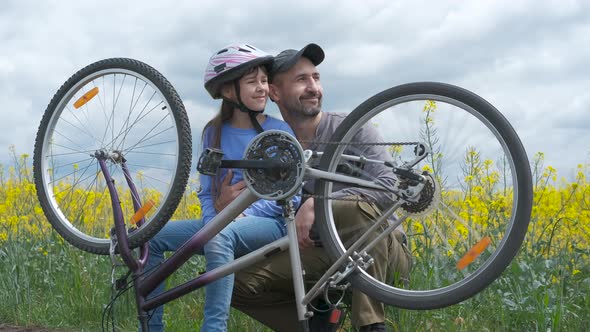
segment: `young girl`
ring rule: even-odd
[[[205,88],[214,99],[222,99],[220,112],[205,126],[202,136],[203,149],[211,147],[221,149],[224,153],[224,159],[234,160],[243,158],[244,151],[251,139],[263,130],[276,129],[283,130],[293,135],[289,126],[284,122],[263,114],[268,98],[269,89],[267,71],[273,60],[272,56],[250,45],[243,44],[228,46],[217,52],[211,57],[205,73]],[[282,208],[273,201],[259,200],[251,205],[241,216],[227,226],[204,246],[207,272],[259,248],[286,235],[286,229],[282,214]],[[202,211],[202,220],[177,221],[168,223],[150,242],[150,256],[145,270],[155,267],[164,260],[163,252],[176,250],[204,225],[216,216],[223,204],[216,204],[222,182],[241,188],[245,187],[241,170],[237,169],[231,170],[221,169],[217,177],[200,175],[201,189],[199,195]],[[234,274],[222,278],[206,286],[205,295],[204,320],[201,331],[226,331],[234,280]],[[163,330],[162,319],[162,308],[157,308],[149,322],[150,332]],[[161,293],[163,289],[162,285],[148,297]],[[294,202],[298,206],[299,197],[295,197]]]
[[[268,98],[269,89],[268,85],[267,68],[272,62],[273,57],[249,45],[233,45],[216,52],[211,58],[205,74],[205,87],[214,99],[222,98],[221,112],[207,124],[203,132],[203,148],[211,147],[220,148],[224,153],[224,159],[241,159],[249,142],[262,130],[277,129],[286,131],[293,135],[292,131],[286,123],[263,114]],[[244,216],[231,223],[215,237],[205,245],[204,250],[208,271],[250,252],[286,235],[286,230],[282,214],[282,208],[273,201],[258,200],[244,212]],[[225,331],[229,312],[234,276],[230,275],[207,286],[202,331]],[[207,176],[201,176],[202,189],[199,198],[202,206],[203,222],[206,223],[217,214],[214,203],[221,179],[228,175],[223,168],[218,179]],[[232,185],[241,182],[243,178],[241,170],[233,170]]]

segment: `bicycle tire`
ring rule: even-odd
[[[394,87],[377,94],[362,103],[346,117],[329,140],[340,144],[328,145],[318,167],[324,171],[335,172],[342,161],[341,156],[347,149],[346,144],[368,123],[388,129],[388,124],[397,119],[384,113],[389,112],[402,118],[406,115],[423,113],[420,119],[422,128],[427,127],[428,120],[432,126],[430,133],[437,139],[453,141],[459,146],[464,146],[472,138],[474,144],[480,143],[485,151],[488,146],[500,146],[499,152],[506,163],[504,182],[508,179],[508,189],[504,183],[505,214],[492,214],[491,204],[486,215],[480,212],[481,220],[476,218],[476,209],[470,209],[466,199],[457,194],[461,188],[478,189],[475,181],[462,173],[460,169],[448,167],[448,173],[455,172],[457,184],[450,184],[452,176],[442,177],[444,157],[452,151],[440,152],[432,151],[434,157],[438,152],[440,159],[424,160],[425,164],[432,170],[436,164],[440,173],[436,181],[442,193],[428,215],[411,214],[404,228],[414,257],[410,282],[405,284],[379,281],[364,270],[358,268],[349,277],[353,286],[377,300],[390,305],[410,309],[435,309],[455,304],[472,297],[498,278],[514,258],[523,242],[530,219],[532,204],[532,185],[530,168],[524,147],[511,125],[497,109],[481,97],[465,89],[448,84],[432,82],[417,82]],[[332,209],[332,200],[326,198],[333,194],[333,184],[325,180],[316,180],[315,191],[322,199],[316,199],[315,211],[321,239],[329,257],[334,260],[342,256],[346,248],[334,221]],[[479,252],[480,256],[469,265],[460,268],[455,263],[486,234],[492,239],[491,245]],[[476,160],[464,159],[465,163],[473,163],[477,161],[482,169],[493,164],[475,149],[465,151],[465,156]],[[459,131],[444,132],[435,114],[448,119],[451,126],[460,115]],[[395,133],[391,133],[393,140],[410,142],[425,137],[425,130],[420,134],[400,137]],[[490,188],[489,202],[502,201],[495,182]],[[477,196],[466,196],[471,204],[477,203]],[[460,233],[463,222],[468,225],[466,234]],[[399,126],[410,126],[411,122],[399,120]],[[456,160],[449,157],[449,163],[460,165]],[[468,207],[466,212],[460,208],[464,203]],[[446,219],[455,223],[447,227]],[[427,115],[423,114],[429,107],[433,107]],[[482,140],[478,135],[488,137],[488,141]],[[463,130],[470,133],[463,139]],[[380,130],[388,133],[396,130]],[[433,135],[432,128],[438,129]]]
[[[190,124],[182,101],[174,88],[166,78],[156,70],[143,62],[127,58],[110,58],[95,62],[83,68],[70,77],[53,96],[42,118],[36,137],[33,162],[35,184],[40,205],[51,226],[68,242],[78,248],[94,254],[108,254],[110,245],[109,228],[114,225],[112,211],[104,177],[100,175],[97,159],[92,157],[92,152],[100,149],[124,152],[143,205],[151,196],[157,204],[145,217],[145,222],[129,234],[129,244],[132,249],[143,244],[159,231],[174,213],[184,193],[190,172],[192,148]],[[117,184],[125,184],[120,161],[110,160],[109,168]],[[119,194],[126,219],[136,211],[129,203],[131,193],[127,191]]]

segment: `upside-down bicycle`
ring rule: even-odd
[[[368,99],[350,113],[328,142],[315,142],[325,147],[318,151],[303,150],[293,136],[277,131],[262,132],[251,141],[242,160],[230,164],[244,170],[247,189],[151,274],[142,275],[149,251],[146,243],[169,221],[183,195],[190,174],[192,153],[190,124],[182,102],[172,85],[152,67],[133,59],[113,58],[96,62],[80,70],[64,83],[50,102],[40,124],[34,151],[34,174],[38,197],[44,212],[54,229],[72,245],[92,253],[121,258],[132,273],[139,319],[145,331],[148,311],[281,251],[290,250],[298,317],[304,327],[310,315],[308,306],[314,298],[347,282],[374,298],[387,304],[410,309],[431,309],[455,304],[477,294],[500,276],[516,254],[522,243],[529,223],[532,204],[531,174],[525,150],[509,122],[488,102],[467,90],[447,84],[429,82],[411,83],[390,88]],[[205,273],[186,283],[148,300],[146,296],[248,206],[259,198],[283,201],[288,235],[227,265]],[[306,179],[315,179],[316,219],[322,243],[334,263],[310,290],[305,291],[290,197],[298,193]],[[343,186],[379,193],[381,213],[369,228],[353,230],[362,235],[353,243],[346,242],[334,218],[331,204]],[[412,281],[404,284],[378,280],[364,271],[372,262],[371,249],[399,226],[404,229],[413,258]],[[208,150],[201,157],[201,171],[214,173],[219,167],[226,167],[219,151]],[[356,134],[368,126],[377,130],[381,137],[372,142],[355,141]],[[375,160],[365,154],[365,148],[371,146],[388,150],[388,160]],[[371,167],[389,170],[386,178],[374,176]]]

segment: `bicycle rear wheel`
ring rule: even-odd
[[[110,230],[113,225],[113,210],[105,178],[100,169],[95,153],[99,151],[118,154],[124,158],[142,204],[152,199],[155,204],[145,217],[143,224],[129,234],[130,247],[136,247],[146,242],[169,220],[183,195],[189,176],[191,161],[191,134],[189,122],[182,102],[172,85],[155,69],[137,60],[122,58],[112,58],[96,62],[80,70],[67,80],[53,97],[44,114],[37,133],[34,155],[34,175],[37,194],[42,208],[53,228],[71,244],[83,250],[98,254],[108,254],[110,243]],[[107,159],[107,166],[116,186],[125,218],[129,220],[134,213],[131,194],[122,170],[121,159]]]
[[[332,136],[331,141],[340,143],[328,145],[318,167],[329,172],[338,172],[344,163],[356,170],[363,179],[377,180],[368,160],[365,165],[353,164],[343,155],[364,155],[369,147],[386,150],[390,163],[399,167],[416,158],[415,150],[421,148],[411,142],[421,142],[430,152],[425,158],[409,169],[425,175],[430,182],[413,202],[394,194],[396,185],[380,179],[384,189],[378,203],[382,213],[400,200],[404,203],[385,224],[390,226],[396,220],[403,220],[402,225],[414,260],[409,283],[402,283],[391,266],[387,280],[378,280],[359,268],[350,278],[353,285],[374,298],[387,304],[410,309],[428,309],[444,307],[463,301],[484,289],[502,273],[519,250],[528,227],[532,205],[532,189],[530,168],[525,151],[517,135],[506,119],[490,104],[480,97],[462,88],[440,83],[422,82],[398,86],[384,91],[367,100],[350,113]],[[350,233],[365,233],[368,229],[337,229],[334,219],[332,198],[341,187],[327,180],[317,180],[315,190],[323,199],[316,199],[316,216],[323,244],[332,260],[339,258],[349,246]],[[360,131],[376,131],[380,137],[373,142],[356,142]],[[369,251],[370,256],[392,257],[392,253],[377,253]],[[394,177],[398,184],[412,184],[399,175]],[[371,197],[371,190],[364,188],[363,197]],[[382,232],[382,228],[369,237],[373,240]],[[393,241],[391,235],[383,241]]]

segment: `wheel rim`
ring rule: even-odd
[[[499,255],[506,255],[505,249],[516,220],[516,208],[518,204],[517,168],[507,143],[498,130],[486,118],[469,106],[455,99],[436,94],[416,94],[396,98],[375,107],[359,119],[343,137],[342,142],[350,142],[359,128],[369,120],[375,123],[385,142],[424,141],[427,115],[430,119],[430,134],[434,129],[438,145],[444,146],[445,150],[433,149],[435,153],[442,153],[441,162],[446,169],[439,167],[437,177],[442,193],[440,205],[426,217],[415,217],[408,223],[404,224],[414,259],[410,283],[404,285],[379,282],[363,271],[360,276],[385,291],[397,296],[417,299],[421,297],[430,299],[457,291],[485,273],[489,275],[490,265],[505,265],[512,257],[498,261]],[[452,199],[461,189],[470,188],[471,192],[470,200],[472,204],[477,201],[473,195],[475,179],[452,182],[448,179],[461,179],[460,159],[453,159],[452,155],[465,151],[466,160],[472,163],[479,160],[479,167],[487,167],[484,171],[490,171],[497,158],[490,159],[491,155],[503,155],[503,178],[507,194],[503,200],[498,197],[497,201],[505,210],[493,230],[489,221],[487,227],[481,223],[486,216],[480,213],[476,215],[474,209],[459,209],[468,199]],[[492,242],[472,263],[460,270],[456,267],[456,263],[485,236],[491,236]],[[324,204],[332,239],[338,244],[338,251],[343,252],[345,246],[336,232],[330,204]],[[454,123],[461,131],[453,133],[442,128],[443,123]],[[456,215],[453,225],[456,229],[441,224],[450,215]],[[464,150],[468,142],[483,146],[483,150]],[[335,157],[329,165],[329,171],[334,171],[341,161]],[[435,169],[436,158],[418,164],[419,169],[426,164]],[[326,183],[324,195],[330,195],[333,190],[332,183]],[[345,151],[345,145],[337,146],[335,156],[339,156]],[[402,157],[406,152],[393,149],[391,154]],[[498,184],[497,179],[494,185],[490,184],[492,195]],[[453,140],[462,143],[455,146],[447,143]],[[473,174],[474,178],[482,174],[481,170]],[[421,124],[423,136],[416,135],[420,130]],[[445,183],[440,185],[440,180],[446,177]],[[458,227],[456,218],[464,228]],[[431,216],[438,216],[435,223]],[[461,132],[468,134],[462,139]],[[491,166],[487,160],[494,160]],[[466,236],[458,234],[467,231]],[[487,217],[492,216],[489,209]]]
[[[161,203],[166,202],[178,169],[179,138],[173,111],[159,88],[150,80],[137,72],[120,68],[110,68],[91,73],[83,78],[65,93],[52,114],[43,137],[41,164],[43,188],[52,213],[64,229],[91,245],[104,246],[109,244],[109,233],[113,217],[110,197],[96,158],[89,156],[96,151],[120,152],[127,161],[127,165],[139,192],[140,200],[143,204],[151,198],[157,204],[145,215],[145,222],[140,229],[152,222],[161,210]],[[109,170],[119,191],[120,199],[126,221],[130,219],[134,212],[130,194],[121,169],[121,164],[111,160],[107,160]],[[72,104],[83,99],[84,95],[89,100],[76,109]],[[98,93],[93,97],[90,90],[98,88]]]

